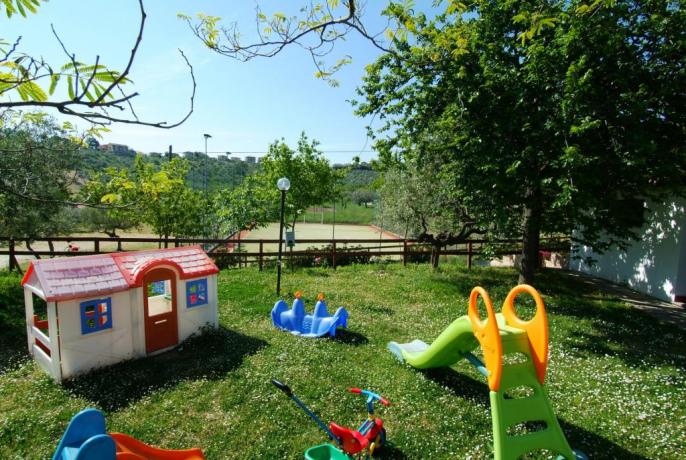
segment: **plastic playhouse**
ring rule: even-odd
[[[276,327],[304,337],[320,337],[327,334],[335,336],[337,327],[347,327],[348,313],[344,307],[339,307],[333,315],[329,315],[327,309],[323,294],[318,295],[316,304],[312,315],[306,314],[301,292],[299,291],[295,293],[295,298],[292,308],[289,309],[287,304],[283,299],[276,302],[271,312],[272,323]]]
[[[386,443],[386,432],[382,420],[374,416],[374,402],[379,402],[385,406],[391,405],[388,401],[376,393],[358,388],[350,388],[349,391],[367,397],[366,402],[368,417],[356,431],[336,424],[332,421],[328,426],[301,401],[296,397],[288,386],[278,381],[273,379],[272,384],[282,391],[298,405],[308,416],[314,420],[336,445],[330,444],[321,444],[307,449],[304,456],[306,460],[350,460],[351,456],[365,455],[367,459]]]
[[[26,322],[29,352],[45,371],[57,381],[103,366],[160,352],[175,346],[207,324],[217,326],[217,267],[202,249],[198,246],[37,260],[32,261],[22,281],[25,293]],[[45,301],[47,313],[44,317],[38,317],[34,296]]]
[[[403,344],[390,342],[387,347],[399,360],[419,369],[443,367],[449,366],[464,358],[474,365],[489,381],[494,444],[494,456],[496,460],[517,459],[527,453],[540,449],[548,449],[569,460],[587,458],[584,454],[572,450],[563,433],[544,388],[544,383],[548,361],[548,324],[544,303],[538,292],[530,285],[518,285],[510,291],[503,305],[502,313],[496,314],[488,294],[482,287],[476,287],[472,290],[469,301],[468,314],[457,319],[441,333],[431,345],[418,340]],[[535,299],[536,313],[530,321],[523,321],[517,315],[514,304],[515,298],[521,293],[528,293]],[[477,303],[479,295],[483,299],[487,312],[487,317],[484,321],[478,316]],[[484,362],[471,353],[479,344],[483,350]]]
[[[72,418],[51,460],[192,460],[201,460],[205,458],[201,450],[197,448],[182,450],[165,450],[148,445],[130,436],[119,433],[107,433],[104,415],[98,410],[93,408],[81,411]]]

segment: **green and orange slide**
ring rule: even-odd
[[[475,287],[470,294],[468,314],[457,319],[444,330],[430,345],[420,340],[404,343],[390,342],[387,347],[400,361],[419,369],[448,367],[466,358],[487,378],[490,392],[494,445],[494,459],[499,460],[513,460],[533,451],[545,449],[555,452],[566,460],[587,459],[584,454],[571,448],[563,433],[544,388],[544,383],[548,362],[548,328],[547,317],[543,300],[534,287],[522,284],[512,289],[506,298],[501,313],[496,314],[488,294],[482,287]],[[517,296],[523,293],[531,295],[536,303],[536,314],[529,321],[524,321],[517,316],[514,303]],[[484,301],[488,317],[484,321],[478,316],[477,303],[479,296]],[[480,345],[483,353],[483,361],[471,352]]]

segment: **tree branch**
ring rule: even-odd
[[[27,55],[22,55],[21,59],[29,59],[29,65],[17,70],[11,80],[3,79],[7,86],[0,91],[0,96],[5,96],[11,91],[20,91],[21,100],[15,101],[10,100],[0,101],[0,108],[42,107],[54,109],[63,114],[76,117],[100,125],[108,125],[114,123],[133,124],[168,129],[178,126],[185,122],[194,111],[194,103],[197,86],[193,68],[183,51],[178,50],[189,69],[192,83],[192,90],[187,113],[178,121],[171,124],[165,121],[155,122],[140,121],[130,101],[139,95],[138,91],[129,93],[124,90],[124,85],[131,82],[128,77],[142,40],[147,16],[143,0],[138,0],[140,15],[140,23],[138,32],[128,60],[124,69],[121,73],[106,70],[100,63],[100,56],[96,56],[95,64],[91,69],[78,61],[74,53],[70,53],[52,25],[53,34],[70,61],[68,66],[72,67],[71,73],[61,72],[55,74],[50,66]],[[58,79],[63,76],[74,79],[69,100],[49,101],[45,95],[39,97],[29,92],[27,97],[27,89],[36,87],[36,81],[49,77]],[[127,106],[131,117],[116,117],[109,114],[107,109],[127,110],[123,103]],[[110,79],[107,87],[98,83],[99,72],[109,72]],[[7,60],[17,47],[20,41],[20,37],[0,62]],[[116,90],[121,91],[121,97],[115,97],[112,93]],[[42,69],[47,69],[47,72],[40,73]],[[88,77],[84,74],[88,69]],[[55,87],[51,86],[50,93]]]
[[[335,18],[329,4],[325,3],[325,8],[322,12],[311,4],[305,14],[306,20],[294,22],[291,18],[285,19],[282,15],[268,21],[258,6],[256,10],[256,43],[243,44],[235,22],[226,27],[215,27],[216,17],[200,15],[199,22],[194,24],[189,16],[181,16],[193,34],[212,50],[224,56],[245,62],[258,57],[274,57],[290,45],[296,44],[310,53],[320,76],[327,78],[338,69],[339,65],[335,65],[327,71],[323,69],[323,65],[317,58],[329,54],[333,49],[335,41],[354,30],[383,52],[397,56],[394,50],[384,46],[378,39],[380,34],[372,35],[365,28],[360,19],[361,14],[356,0],[348,0],[343,2],[347,10],[343,16]],[[279,39],[271,39],[260,29],[261,25],[268,26],[272,35],[276,35]],[[309,36],[314,37],[314,43],[306,43],[305,39]],[[318,51],[325,46],[329,47],[323,52]],[[217,39],[220,33],[223,37],[223,41]]]

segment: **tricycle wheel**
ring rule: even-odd
[[[382,448],[386,441],[386,431],[383,427],[373,442],[370,444],[369,449],[369,454],[374,456],[374,452],[381,448]]]

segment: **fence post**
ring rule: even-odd
[[[259,252],[258,261],[259,271],[262,271],[263,269],[263,241],[261,238],[259,241]]]
[[[94,239],[94,251],[96,254],[100,252],[100,241],[98,239]]]
[[[15,244],[14,239],[11,238],[9,241],[9,269],[10,273],[13,270],[15,262]]]
[[[332,266],[335,271],[336,268],[336,241],[334,240],[332,240]]]
[[[177,236],[174,240],[174,247],[177,248],[180,246],[179,239]]]
[[[406,266],[407,264],[407,250],[408,248],[407,239],[404,239],[403,242],[403,265]]]
[[[471,269],[472,267],[472,241],[469,241],[468,244],[468,269]]]

